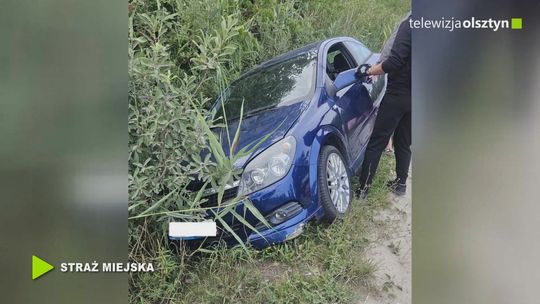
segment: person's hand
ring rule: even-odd
[[[374,66],[370,67],[368,71],[367,69],[367,74],[370,75],[380,75],[385,73],[382,68],[382,64],[380,63]]]

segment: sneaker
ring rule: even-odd
[[[399,183],[397,178],[394,180],[388,181],[386,185],[394,194],[398,196],[402,196],[405,195],[406,191],[406,184],[404,183]]]

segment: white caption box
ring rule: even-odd
[[[217,230],[216,223],[210,221],[208,222],[169,222],[169,237],[175,238],[190,237],[200,237],[217,236]]]

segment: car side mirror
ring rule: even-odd
[[[354,68],[343,72],[338,74],[334,82],[334,86],[336,87],[336,92],[356,82],[360,81],[368,83],[371,81],[367,72],[372,66],[369,64],[362,64],[355,69]]]
[[[361,80],[361,79],[357,78],[356,74],[357,70],[356,68],[353,68],[340,73],[337,75],[334,81],[334,85],[336,89],[336,91],[338,91],[344,88]]]

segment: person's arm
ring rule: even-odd
[[[381,63],[377,64],[369,69],[368,68],[367,74],[372,75],[379,75],[387,73],[391,73],[396,72],[402,69],[407,63],[410,57],[411,53],[411,34],[410,27],[406,19],[400,26],[395,38],[393,46],[389,57]]]

